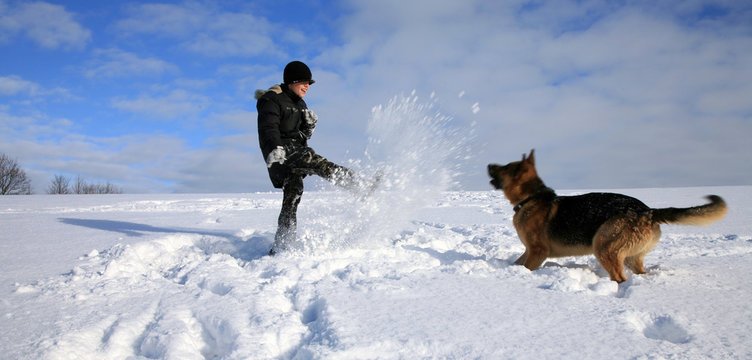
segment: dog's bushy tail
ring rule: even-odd
[[[708,225],[723,218],[727,212],[727,206],[724,200],[720,197],[716,195],[710,195],[706,197],[711,201],[708,204],[686,208],[670,208],[652,209],[652,216],[654,221],[660,223],[667,223],[687,225]]]

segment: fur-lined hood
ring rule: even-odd
[[[277,84],[266,90],[257,89],[255,92],[254,96],[256,100],[258,100],[266,93],[270,91],[272,91],[278,94],[281,94],[283,90],[282,91],[281,85]]]

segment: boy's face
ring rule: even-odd
[[[302,99],[306,94],[309,89],[310,85],[311,84],[307,81],[304,81],[295,83],[289,85],[289,87],[293,93],[294,93]]]

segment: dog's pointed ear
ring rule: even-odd
[[[530,154],[528,156],[528,162],[532,164],[533,165],[535,164],[534,151],[536,150],[532,149],[531,148]]]

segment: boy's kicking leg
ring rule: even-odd
[[[373,182],[366,179],[356,172],[346,167],[336,164],[317,154],[312,151],[304,166],[310,173],[315,174],[329,181],[333,184],[348,190],[356,194],[361,195],[365,192],[372,190]]]

